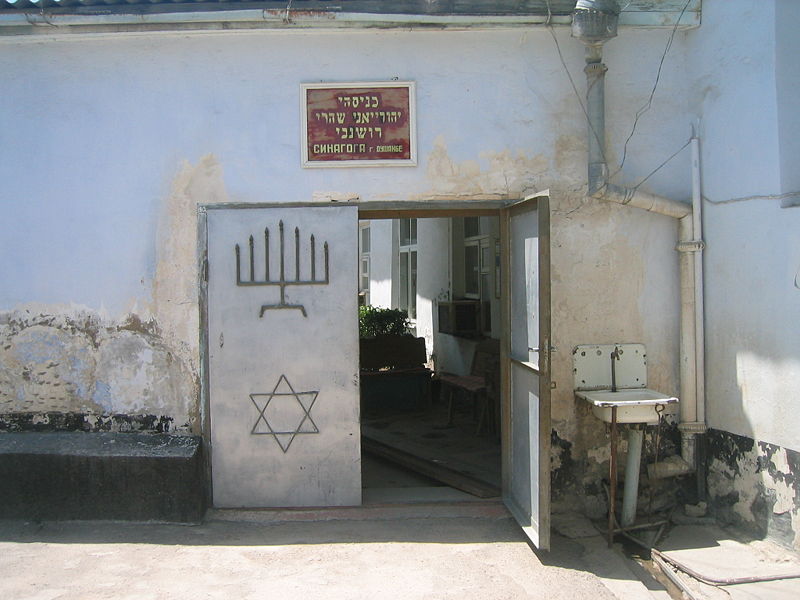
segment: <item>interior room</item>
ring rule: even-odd
[[[359,313],[362,461],[362,483],[365,502],[466,501],[500,496],[501,480],[500,355],[500,233],[498,216],[461,215],[439,218],[363,219],[359,224]]]

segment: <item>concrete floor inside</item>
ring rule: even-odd
[[[498,433],[477,432],[472,405],[467,402],[455,402],[452,424],[448,424],[448,414],[446,403],[435,401],[426,410],[405,412],[397,411],[372,411],[362,418],[362,484],[365,503],[388,502],[471,501],[499,497],[501,484],[501,447]]]

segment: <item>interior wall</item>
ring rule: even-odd
[[[370,220],[371,247],[370,256],[370,304],[375,307],[392,308],[392,255],[393,241],[391,220]]]
[[[444,358],[441,351],[436,344],[438,325],[437,302],[448,299],[449,291],[449,240],[450,232],[449,219],[441,218],[421,218],[417,220],[418,246],[417,299],[417,336],[425,338],[426,348],[429,358],[434,352],[436,362],[441,363]]]

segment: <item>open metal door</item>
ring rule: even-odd
[[[361,501],[357,300],[357,208],[319,205],[258,208],[207,208],[207,354],[213,506],[220,507],[276,507],[358,505]]]
[[[504,210],[501,222],[504,245],[504,319],[502,351],[503,411],[503,495],[506,505],[537,548],[549,549],[550,509],[550,351],[550,264],[549,241],[549,198],[545,195],[539,195],[514,204]]]

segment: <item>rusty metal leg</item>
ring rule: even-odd
[[[612,415],[611,426],[611,444],[609,466],[609,479],[610,483],[609,498],[608,521],[608,547],[611,548],[613,544],[613,540],[615,524],[615,512],[617,479],[617,468],[616,464],[617,448],[617,407],[613,406],[611,411]]]

